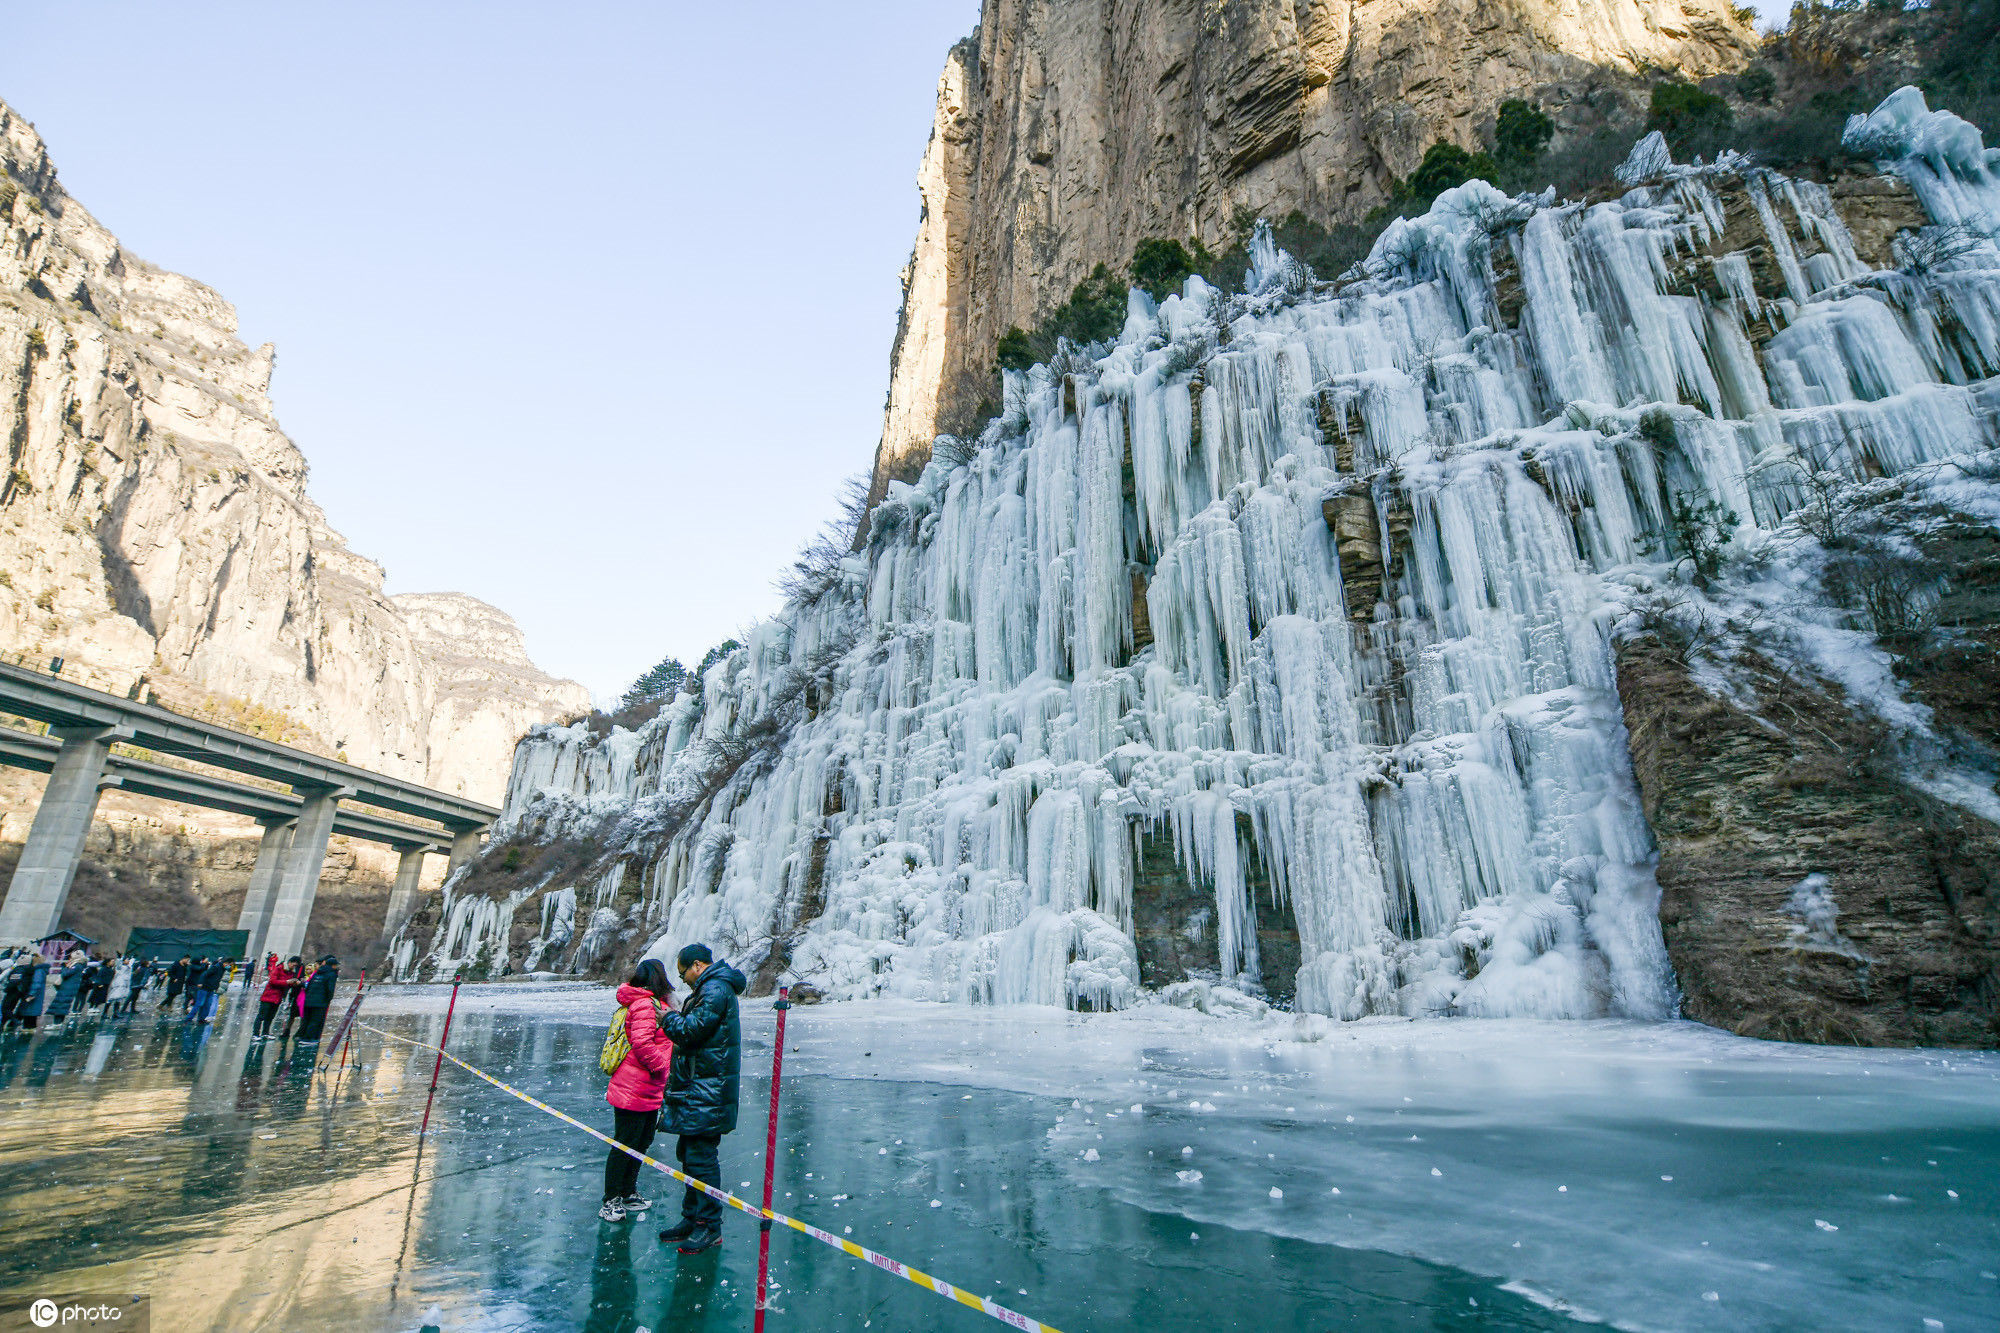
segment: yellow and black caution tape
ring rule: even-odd
[[[442,1055],[444,1059],[514,1097],[554,1117],[690,1187],[754,1217],[784,1225],[929,1290],[1029,1333],[1060,1333],[1055,1328],[853,1242],[776,1211],[763,1209],[622,1144],[571,1116],[532,1097],[438,1047],[358,1022],[354,1026],[388,1039]]]

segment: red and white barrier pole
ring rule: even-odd
[[[462,982],[462,972],[454,977],[453,989],[448,1006],[444,1029],[438,1044],[439,1049],[427,1098],[425,1111],[420,1131],[420,1137],[427,1133],[428,1122],[444,1055],[443,1048],[448,1039],[450,1029],[459,987]]]
[[[777,1023],[774,1051],[762,1207],[768,1215],[773,1196],[781,1074],[787,1013],[790,1006],[789,987],[781,987],[776,1005]],[[755,1333],[763,1333],[767,1300],[771,1220],[768,1216],[760,1220],[759,1260],[754,1322]]]
[[[358,984],[349,1006],[336,1030],[332,1050],[328,1051],[322,1063],[331,1062],[333,1051],[338,1050],[341,1060],[336,1074],[343,1073],[348,1056],[346,1040],[365,991],[367,972],[365,968],[360,971]]]

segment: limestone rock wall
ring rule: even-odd
[[[122,693],[153,686],[163,698],[204,693],[284,716],[307,734],[289,738],[383,771],[498,803],[513,743],[531,724],[589,707],[587,690],[541,673],[526,656],[518,629],[503,612],[460,594],[387,597],[382,567],[350,550],[306,491],[307,461],[279,427],[268,393],[274,348],[248,348],[236,336],[235,309],[210,288],[136,258],[60,186],[42,140],[18,113],[0,103],[0,435],[6,451],[0,478],[0,656],[39,663],[61,654],[72,677]]]
[[[1638,92],[1643,70],[1676,69],[1697,77],[1742,66],[1755,40],[1726,0],[983,0],[979,29],[950,52],[939,84],[933,132],[918,174],[923,216],[909,265],[873,490],[878,500],[891,479],[912,480],[928,456],[940,405],[989,368],[997,339],[1010,325],[1033,326],[1097,263],[1124,264],[1138,241],[1153,235],[1223,244],[1241,210],[1278,218],[1297,208],[1322,221],[1355,218],[1384,199],[1389,175],[1407,176],[1433,141],[1473,144],[1505,97],[1531,95],[1567,126],[1593,123]]]
[[[1756,675],[1765,706],[1756,711],[1694,685],[1684,662],[1656,643],[1638,643],[1620,650],[1619,682],[1637,776],[1660,851],[1661,925],[1689,1017],[1749,1036],[1836,1044],[1994,1046],[2000,1039],[1995,1017],[2000,980],[2000,829],[1900,781],[1882,731],[1824,682],[1811,689],[1768,667]],[[1813,875],[1824,878],[1829,929],[1817,929],[1799,888]],[[1980,669],[1958,673],[1989,698],[1997,680],[1985,655]]]

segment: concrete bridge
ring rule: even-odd
[[[0,912],[0,943],[37,940],[57,929],[100,794],[106,787],[254,817],[265,829],[237,928],[248,931],[251,957],[300,953],[330,837],[334,833],[388,845],[402,853],[385,927],[388,935],[415,909],[424,854],[448,850],[453,870],[477,852],[484,832],[501,813],[492,807],[8,664],[0,664],[0,711],[49,724],[48,738],[0,726],[0,763],[47,772],[50,776]],[[289,786],[281,791],[111,754],[119,742]],[[344,799],[432,821],[442,828],[430,828],[339,805]]]

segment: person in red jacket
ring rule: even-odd
[[[626,1012],[626,1030],[631,1049],[612,1077],[606,1096],[615,1113],[614,1139],[643,1154],[655,1137],[672,1055],[672,1044],[658,1026],[661,1014],[672,1007],[671,986],[664,964],[655,958],[642,959],[629,981],[618,988],[616,999]],[[603,1201],[599,1216],[615,1223],[650,1208],[650,1201],[635,1194],[640,1162],[629,1154],[614,1148],[607,1152]]]
[[[274,1016],[285,999],[287,989],[296,984],[301,963],[299,956],[293,956],[288,963],[279,963],[273,955],[268,962],[266,984],[261,994],[258,1015],[253,1025],[253,1040],[267,1039]]]

